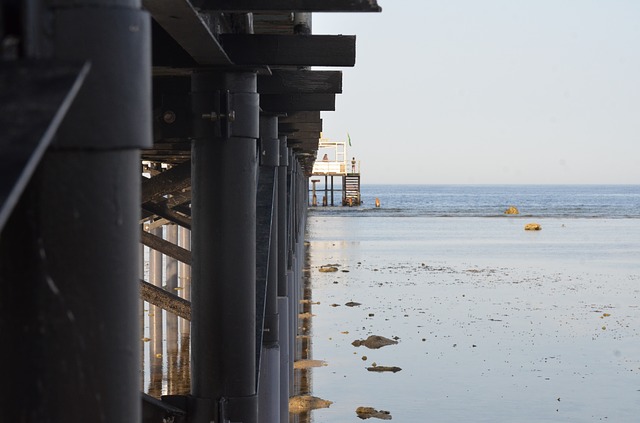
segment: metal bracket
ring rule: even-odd
[[[192,137],[196,139],[235,138],[259,138],[259,96],[256,90],[256,75],[251,73],[202,72],[191,75],[191,106],[193,133]]]
[[[197,119],[202,123],[196,123],[196,128],[199,128],[202,134],[196,134],[200,136],[204,135],[217,137],[228,138],[232,136],[232,123],[236,121],[237,115],[232,105],[233,101],[233,94],[228,90],[221,90],[208,94],[212,98],[208,101],[195,101],[203,106],[193,111]],[[209,103],[209,109],[204,105],[201,103]],[[201,96],[201,94],[192,94]]]
[[[216,134],[224,138],[227,138],[231,136],[231,122],[235,121],[235,111],[231,110],[231,95],[229,90],[220,90],[214,93],[214,102],[213,104],[214,110],[207,113],[202,113],[201,118],[206,121],[214,122],[217,124],[215,130]]]

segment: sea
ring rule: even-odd
[[[370,407],[381,412],[374,418],[404,422],[637,422],[640,411],[640,185],[363,185],[361,207],[309,207],[306,232],[308,312],[301,321],[300,336],[310,338],[307,357],[323,364],[305,371],[307,384],[298,393],[331,401],[331,406],[292,416],[291,420],[324,423],[359,421],[358,407]],[[352,344],[373,335],[394,340],[398,343],[373,350]],[[539,223],[540,231],[523,230],[527,223]],[[503,214],[510,205],[520,210],[518,215]],[[398,368],[395,372],[374,370],[380,366]],[[324,272],[329,265],[338,271]]]

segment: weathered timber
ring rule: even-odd
[[[295,70],[273,70],[270,76],[266,75],[258,76],[258,91],[261,95],[268,94],[299,93],[326,93],[342,93],[342,72],[338,71],[317,71]]]
[[[260,94],[260,107],[265,111],[275,112],[298,111],[331,111],[335,110],[335,94],[310,94],[291,93],[282,95],[272,94]]]
[[[186,320],[191,320],[191,303],[184,299],[163,289],[141,279],[140,282],[140,298],[152,304],[176,315]]]
[[[142,209],[149,213],[143,213],[143,217],[147,218],[151,215],[156,215],[187,229],[191,229],[191,221],[190,217],[186,216],[175,211],[169,208],[165,205],[151,202],[148,202],[142,205]]]
[[[322,131],[316,131],[310,130],[312,131],[300,131],[293,133],[292,134],[288,136],[288,140],[295,142],[295,140],[306,139],[319,139],[320,137],[320,132]]]
[[[221,34],[220,36],[225,50],[236,65],[281,65],[304,66],[345,66],[350,67],[355,65],[355,36],[343,35],[282,35],[260,34]]]
[[[279,124],[286,123],[307,123],[320,122],[321,120],[320,111],[301,111],[297,112],[289,113],[285,116],[279,118]]]
[[[307,122],[295,123],[279,123],[278,128],[279,133],[284,133],[291,134],[301,132],[322,132],[322,121],[318,122],[313,122],[305,123]]]
[[[230,65],[231,61],[214,36],[211,30],[189,0],[143,0],[143,5],[151,14],[154,20],[200,65]]]
[[[193,0],[194,5],[202,9],[206,9],[224,12],[234,12],[238,13],[245,12],[263,13],[292,12],[382,12],[376,0],[283,0],[267,2],[259,0]]]
[[[191,187],[191,165],[190,161],[186,161],[150,179],[142,178],[141,204],[160,199],[168,193],[179,191]]]
[[[191,252],[170,242],[166,241],[159,237],[145,231],[141,231],[141,242],[145,245],[166,255],[187,264],[191,264]]]
[[[298,151],[313,151],[318,149],[319,141],[319,136],[311,138],[298,138],[294,135],[288,137],[288,142],[289,146]],[[300,158],[301,160],[304,158]]]

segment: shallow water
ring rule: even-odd
[[[310,271],[313,301],[312,357],[329,362],[327,367],[312,369],[313,395],[335,402],[330,408],[312,411],[311,420],[322,423],[356,421],[355,409],[362,405],[390,411],[396,422],[546,422],[635,421],[640,412],[640,230],[639,219],[592,219],[546,218],[535,220],[543,226],[542,232],[524,232],[525,218],[444,217],[368,215],[356,217],[322,209],[310,211],[308,229]],[[351,346],[351,342],[373,334],[399,338],[399,344],[375,350]],[[372,373],[364,369],[373,364],[402,367],[399,373]],[[348,272],[320,273],[318,267],[333,262]],[[356,307],[345,307],[347,301],[363,303]]]

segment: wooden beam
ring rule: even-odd
[[[320,111],[301,111],[297,112],[289,113],[285,116],[279,118],[279,123],[286,123],[317,122],[321,121]]]
[[[177,260],[190,265],[191,263],[191,253],[190,251],[178,246],[159,237],[145,231],[141,231],[141,243],[166,255]]]
[[[191,218],[178,213],[163,204],[159,204],[151,202],[147,202],[142,205],[143,210],[152,214],[158,216],[178,225],[187,229],[191,230]],[[147,218],[150,216],[146,216]]]
[[[141,190],[141,204],[151,201],[158,201],[168,193],[179,191],[190,187],[191,183],[191,162],[188,160],[150,179],[143,178]]]
[[[288,140],[310,139],[319,139],[320,137],[320,132],[322,131],[302,131],[294,133],[289,136],[288,135]]]
[[[280,133],[284,133],[293,134],[294,137],[296,133],[305,132],[309,131],[322,132],[322,121],[318,122],[311,122],[289,123],[279,123],[278,130]]]
[[[174,314],[186,320],[191,321],[191,303],[188,301],[174,294],[143,280],[140,280],[140,298],[150,303]]]
[[[260,94],[260,106],[264,111],[275,112],[302,111],[330,111],[335,110],[335,94],[286,94],[280,95],[270,94],[264,95]]]
[[[231,61],[216,39],[208,26],[189,0],[143,0],[143,7],[149,11],[156,22],[200,65],[231,65]]]
[[[338,71],[317,71],[295,70],[272,70],[272,76],[263,75],[258,77],[257,85],[260,95],[269,94],[304,93],[317,93],[333,94],[342,92],[342,72]]]
[[[288,139],[289,146],[299,151],[310,153],[317,151],[319,142],[319,139],[314,137],[315,138],[295,139]]]
[[[355,36],[341,35],[284,35],[262,34],[221,34],[220,37],[225,50],[233,62],[238,65],[251,65],[255,66],[268,65],[316,66],[355,66]]]
[[[226,12],[234,12],[238,13],[243,12],[268,13],[287,12],[382,12],[376,0],[277,0],[266,1],[260,0],[194,0],[194,4],[201,9],[205,9]]]

